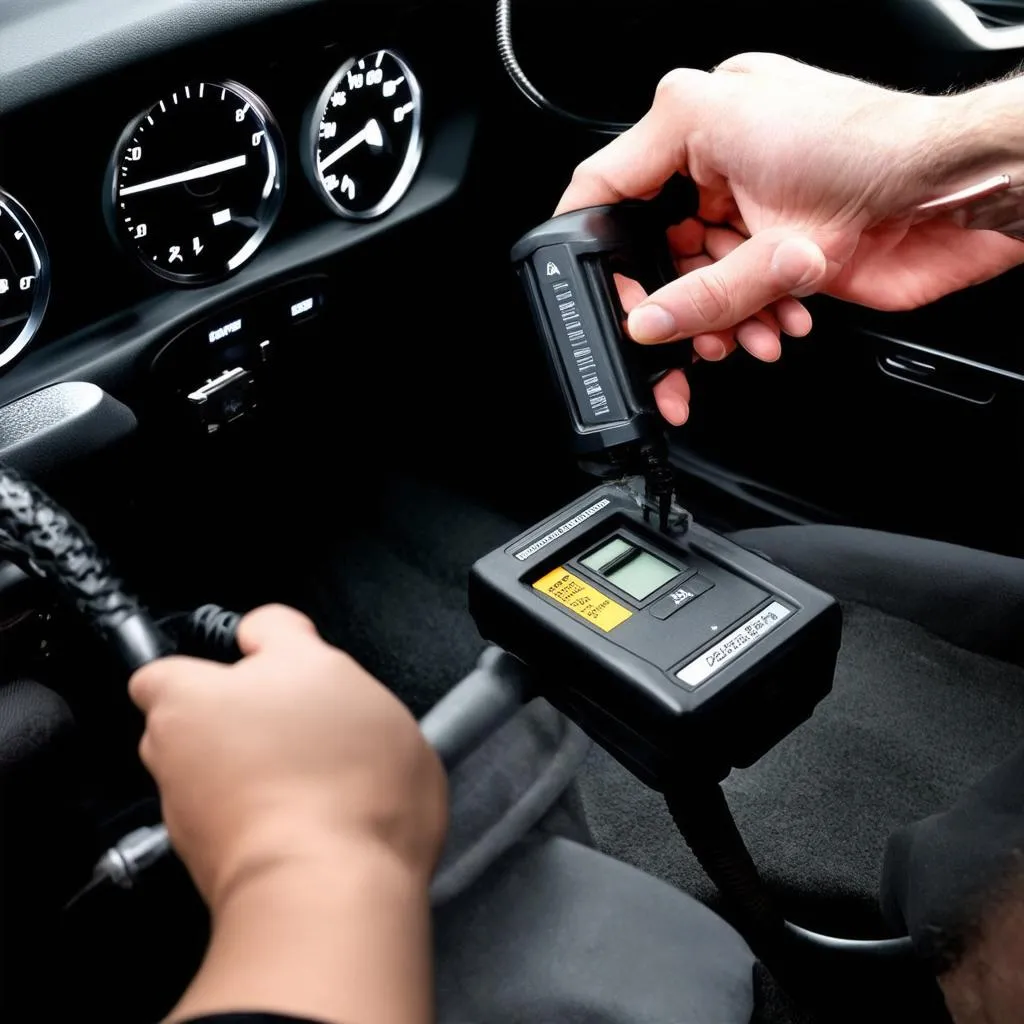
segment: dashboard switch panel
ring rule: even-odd
[[[319,320],[327,307],[327,281],[320,275],[283,284],[221,309],[191,325],[163,347],[152,365],[152,376],[160,399],[172,414],[184,415],[189,423],[209,435],[217,432],[238,420],[252,416],[279,381],[278,370],[299,369],[309,359],[306,342],[319,334]]]
[[[197,412],[203,425],[210,434],[218,432],[221,428],[239,419],[247,413],[254,411],[258,404],[255,394],[253,375],[239,366],[225,372],[188,395],[188,401]]]

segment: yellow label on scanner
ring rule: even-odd
[[[545,594],[604,631],[609,632],[629,618],[633,613],[561,566],[533,584],[533,588]]]

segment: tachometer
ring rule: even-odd
[[[143,113],[127,128],[115,152],[108,177],[109,219],[117,236],[152,272],[178,284],[200,284],[221,278],[237,270],[253,256],[273,226],[283,200],[285,170],[281,134],[268,109],[256,95],[239,84],[198,82],[180,87]]]
[[[404,196],[414,177],[423,152],[421,87],[408,65],[392,51],[382,50],[346,62],[327,85],[308,118],[307,139],[302,158],[309,178],[323,199],[337,215],[366,220],[387,212]]]
[[[41,324],[48,302],[50,285],[49,264],[43,239],[29,213],[12,197],[0,190],[0,368],[12,361],[32,339]]]

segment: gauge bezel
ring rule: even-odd
[[[277,164],[277,183],[271,194],[272,202],[262,220],[259,229],[234,258],[251,247],[244,259],[238,266],[208,273],[176,272],[152,263],[126,235],[119,212],[118,171],[123,161],[125,149],[140,124],[160,103],[162,96],[145,108],[125,127],[109,160],[103,193],[103,210],[108,229],[118,246],[151,274],[178,286],[201,287],[222,281],[241,271],[259,251],[275,225],[283,206],[287,185],[287,155],[284,135],[269,106],[251,89],[233,80],[200,80],[189,81],[188,86],[204,84],[210,89],[226,89],[250,105],[264,124]]]
[[[421,163],[424,151],[423,112],[423,95],[420,81],[405,59],[394,50],[384,47],[349,59],[339,69],[323,89],[314,106],[307,112],[305,128],[306,142],[301,151],[303,166],[310,183],[322,201],[336,216],[358,221],[375,219],[388,212],[401,201],[409,190]],[[338,201],[324,186],[318,165],[318,155],[320,126],[332,96],[351,69],[382,51],[391,57],[403,69],[415,106],[410,144],[398,174],[388,191],[376,205],[364,211],[351,210]]]
[[[29,317],[21,332],[13,342],[0,352],[0,369],[5,368],[21,354],[36,336],[47,311],[51,293],[51,264],[44,237],[33,217],[20,202],[4,190],[0,188],[0,204],[25,233],[26,238],[30,244],[36,269],[37,287]]]

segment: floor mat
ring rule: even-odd
[[[299,576],[286,572],[281,598],[309,613],[327,639],[348,652],[397,693],[419,717],[473,668],[484,645],[469,615],[467,605],[468,570],[478,558],[514,537],[520,529],[511,521],[473,505],[434,485],[401,479],[375,489],[372,504],[360,506],[361,514],[332,532],[333,543],[320,553],[316,564]]]
[[[751,769],[734,772],[724,784],[736,817],[762,872],[786,893],[793,914],[812,926],[835,927],[838,915],[852,934],[874,934],[881,925],[877,909],[878,878],[886,839],[892,830],[946,806],[961,790],[1013,749],[1024,726],[1024,671],[947,644],[917,626],[861,606],[845,607],[844,641],[834,690],[809,721]],[[375,501],[331,533],[335,540],[310,571],[291,573],[284,596],[308,612],[331,641],[345,648],[396,691],[420,715],[472,668],[483,644],[467,612],[466,578],[475,559],[514,536],[517,524],[437,485],[401,478],[375,490]],[[587,812],[601,849],[713,902],[713,890],[677,835],[660,796],[646,789],[601,750],[594,750],[581,779]]]
[[[857,605],[845,607],[844,637],[834,689],[812,718],[752,768],[734,772],[724,785],[739,826],[763,874],[783,893],[791,916],[813,927],[836,928],[841,921],[850,934],[878,934],[881,923],[876,900],[886,837],[896,828],[941,809],[1018,745],[1024,732],[1024,670],[961,650],[902,620]],[[715,900],[710,884],[677,835],[660,796],[646,789],[601,750],[594,750],[581,781],[590,825],[602,849],[709,901]]]

